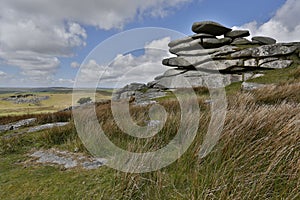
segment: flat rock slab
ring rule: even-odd
[[[29,119],[21,120],[17,122],[11,123],[4,125],[0,125],[0,132],[2,132],[10,130],[16,130],[24,126],[27,126],[36,122],[38,120],[35,118],[31,118]]]
[[[232,45],[250,45],[253,43],[245,38],[236,38],[236,40],[235,38],[231,44]]]
[[[210,34],[215,36],[219,36],[231,31],[232,29],[225,27],[222,25],[216,22],[210,21],[204,21],[202,22],[195,22],[192,27],[192,31],[196,33],[203,33]]]
[[[252,40],[253,41],[257,42],[261,44],[265,44],[268,45],[272,44],[276,44],[276,40],[272,38],[268,37],[260,36],[255,36],[257,37],[253,37]]]
[[[246,37],[250,36],[250,32],[247,30],[234,30],[230,32],[227,32],[225,35],[225,37],[229,37],[233,39],[237,38]]]
[[[291,60],[275,60],[277,61],[273,61],[265,63],[259,66],[263,68],[274,69],[281,69],[286,68],[292,65],[293,63],[293,61]]]
[[[33,127],[28,130],[28,133],[35,132],[47,129],[50,129],[56,127],[60,127],[65,126],[69,124],[69,122],[60,122],[56,123],[50,123],[34,127]]]
[[[250,91],[262,88],[267,86],[269,85],[254,83],[248,82],[244,82],[242,83],[242,87],[241,89],[245,91]]]
[[[82,168],[87,170],[96,169],[104,165],[107,161],[106,159],[100,158],[94,158],[78,153],[74,153],[66,151],[60,151],[55,149],[52,149],[48,150],[42,150],[36,151],[28,156],[34,159],[27,161],[23,164],[34,163],[53,166],[58,165],[62,166],[67,169],[69,169],[77,167],[82,167]]]
[[[223,38],[219,39],[211,38],[205,38],[204,40],[203,38],[201,45],[202,43],[203,48],[207,49],[214,48],[218,48],[223,46],[226,45],[230,44],[232,41],[232,39],[230,38]]]
[[[260,58],[270,57],[288,55],[294,53],[297,49],[297,47],[293,46],[285,46],[281,44],[274,44],[272,45],[265,45],[257,47],[254,47],[242,50],[231,54],[231,57],[234,58],[243,58],[247,57]]]

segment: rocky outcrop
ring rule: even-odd
[[[295,55],[299,55],[300,43],[276,43],[275,39],[268,37],[258,36],[252,37],[251,41],[246,38],[251,35],[248,30],[233,30],[215,22],[198,22],[194,23],[192,29],[196,35],[177,40],[169,44],[170,52],[176,55],[177,57],[167,58],[162,61],[162,64],[171,68],[173,68],[162,75],[155,78],[155,81],[151,82],[150,86],[154,88],[174,88],[187,87],[191,86],[196,87],[211,85],[222,85],[227,86],[233,82],[242,81],[262,76],[265,70],[271,70],[280,69],[289,67],[294,63]],[[222,35],[222,37],[215,37]]]
[[[171,89],[193,87],[223,87],[229,85],[234,82],[240,82],[263,76],[265,71],[285,68],[289,67],[295,62],[300,63],[300,42],[286,43],[276,43],[275,39],[263,36],[256,36],[251,39],[245,38],[250,36],[249,30],[233,30],[216,22],[205,21],[203,22],[195,22],[192,27],[193,32],[196,34],[172,41],[168,44],[170,53],[174,54],[174,57],[164,59],[162,62],[163,65],[170,67],[165,73],[155,78],[155,80],[146,85],[142,84],[131,84],[121,89],[115,93],[114,99],[128,99],[133,97],[136,99],[152,98],[163,96],[165,89]],[[242,86],[246,90],[261,87],[255,84],[250,86],[246,83]]]

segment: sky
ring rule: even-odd
[[[145,1],[135,0],[120,1],[116,0],[75,0],[71,1],[53,0],[0,0],[0,87],[72,87],[77,84],[86,86],[111,87],[121,86],[131,82],[148,82],[164,72],[167,68],[161,65],[161,60],[166,57],[172,56],[168,51],[168,43],[172,40],[193,34],[190,28],[194,22],[210,20],[218,22],[225,26],[235,29],[249,29],[253,37],[258,35],[274,37],[279,42],[300,41],[300,0],[294,0],[205,0],[149,0]]]

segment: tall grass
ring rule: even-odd
[[[193,143],[185,154],[171,165],[158,171],[140,174],[125,173],[112,170],[110,174],[103,174],[104,169],[87,173],[101,176],[102,180],[113,180],[99,185],[95,185],[87,189],[93,191],[97,188],[103,188],[102,193],[82,197],[87,198],[122,199],[229,199],[299,199],[300,183],[300,105],[298,92],[300,87],[296,82],[262,89],[257,91],[244,93],[240,92],[228,97],[228,110],[225,125],[220,140],[211,153],[203,159],[199,159],[198,154],[210,120],[210,111],[203,106],[203,101],[198,102],[203,108],[201,114],[198,133]],[[98,119],[104,131],[111,141],[125,150],[137,152],[144,152],[148,150],[156,150],[166,145],[176,135],[180,118],[180,105],[175,101],[168,100],[161,103],[168,112],[168,120],[164,127],[155,137],[147,139],[137,139],[125,134],[117,127],[111,112],[109,104],[100,105],[97,109]],[[85,151],[84,147],[80,144],[73,124],[62,129],[54,129],[35,136],[34,142],[42,143],[42,147],[50,147],[54,145],[64,146],[72,148],[81,145],[81,151]],[[132,107],[130,111],[134,120],[141,125],[149,119],[148,114],[149,107]],[[33,145],[28,140],[29,136],[23,136],[18,139],[18,144]],[[5,145],[16,145],[11,141],[6,141]],[[89,192],[82,191],[83,196]],[[93,178],[86,181],[94,182]],[[79,198],[77,195],[69,198]]]

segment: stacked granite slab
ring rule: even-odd
[[[212,87],[226,86],[232,83],[262,76],[265,70],[287,68],[293,64],[292,56],[295,54],[299,56],[300,43],[276,43],[276,40],[272,38],[259,36],[253,37],[251,41],[247,39],[250,35],[249,30],[233,30],[215,22],[209,21],[193,23],[192,30],[195,34],[191,36],[173,41],[169,42],[169,51],[176,56],[162,60],[162,64],[171,68],[162,75],[157,77],[151,82],[147,86],[151,88],[169,89],[176,88],[207,86]]]

